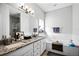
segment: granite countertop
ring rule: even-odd
[[[41,40],[42,39],[46,37],[40,36],[35,38],[24,40],[22,40],[18,42],[12,43],[14,44],[6,45],[0,45],[0,55],[3,55],[15,50],[25,46],[37,41]]]

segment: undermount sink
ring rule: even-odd
[[[24,36],[24,39],[27,40],[33,38],[30,36]]]
[[[31,39],[27,39],[29,40],[23,40],[20,42],[27,43],[31,41]]]

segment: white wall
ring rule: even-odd
[[[79,4],[73,4],[73,34],[79,34],[79,25],[78,27],[79,23]]]
[[[2,30],[0,30],[0,34],[1,33],[3,34],[0,36],[5,35],[8,37],[9,35],[9,11],[8,6],[4,4],[0,4],[0,16],[2,23],[0,22],[2,26]]]
[[[33,3],[26,3],[26,5],[34,10],[34,17],[38,19],[44,19],[44,14],[43,10],[41,10],[39,6],[37,4]]]
[[[49,39],[51,39],[53,41],[58,41],[56,40],[60,41],[60,42],[65,44],[65,45],[69,43],[69,42],[72,38],[72,34],[71,36],[72,32],[72,6],[69,6],[69,7],[58,9],[54,11],[48,12],[46,15],[45,23],[46,25],[45,24],[47,35],[48,33]],[[60,27],[61,33],[56,34],[55,32],[54,34],[52,27],[56,27],[56,26]]]
[[[34,10],[34,17],[38,18],[41,19],[39,18],[44,19],[44,11],[40,9],[38,5],[34,3],[26,3],[26,5],[30,8]],[[9,3],[7,4],[16,8],[18,8],[18,4],[16,3]]]
[[[73,28],[72,39],[74,40],[74,44],[75,42],[78,46],[79,44],[79,3],[75,3],[77,4],[73,4],[72,10],[73,12]]]

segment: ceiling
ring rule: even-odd
[[[39,6],[37,7],[40,7],[44,12],[48,12],[56,10],[62,8],[67,7],[73,4],[69,3],[37,3],[35,4]],[[19,13],[17,9],[15,12],[15,9],[11,8],[10,9],[10,13],[13,14],[18,14]],[[12,4],[12,3],[8,5],[13,5],[11,6],[15,5],[16,7],[16,4]]]
[[[37,5],[45,12],[53,11],[54,10],[66,7],[72,5],[71,3],[38,3]]]

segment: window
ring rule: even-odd
[[[39,33],[45,32],[44,31],[44,20],[40,19],[39,20]]]

